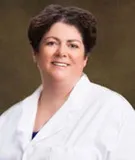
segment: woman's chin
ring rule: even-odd
[[[66,75],[68,74],[60,73],[52,73],[49,77],[50,80],[54,82],[61,82],[64,81],[62,82],[66,81],[68,76]]]

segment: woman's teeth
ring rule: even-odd
[[[69,65],[68,64],[57,62],[53,62],[53,64],[57,66],[61,66],[65,67]]]

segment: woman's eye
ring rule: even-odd
[[[51,41],[46,43],[49,47],[50,46],[56,45],[56,42]]]
[[[74,44],[69,44],[69,47],[72,48],[79,48],[78,45]]]

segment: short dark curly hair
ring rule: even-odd
[[[31,19],[30,22],[28,29],[28,36],[30,43],[35,51],[38,52],[39,48],[39,45],[42,38],[49,30],[54,23],[59,22],[63,22],[63,23],[75,26],[81,34],[85,49],[85,56],[87,56],[96,43],[96,36],[97,30],[96,26],[97,22],[96,19],[93,14],[86,10],[76,7],[64,7],[60,5],[55,5],[53,4],[48,6],[36,16]]]

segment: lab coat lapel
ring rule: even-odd
[[[86,94],[87,96],[91,86],[90,83],[86,75],[83,75],[71,92],[69,97],[65,103],[63,105],[55,114],[43,127],[32,141],[33,141],[33,143],[54,135],[55,134],[56,134],[65,128],[70,123],[72,123],[72,121],[76,121],[79,118],[78,113],[82,108],[86,106],[88,96],[87,98]],[[39,87],[34,93],[23,101],[22,101],[21,105],[22,111],[22,115],[21,115],[17,129],[18,135],[17,133],[18,139],[18,141],[20,141],[21,146],[24,150],[31,141],[31,138],[35,121],[36,114],[37,110],[38,101],[42,88],[43,87]]]
[[[25,100],[21,102],[21,106],[22,112],[17,128],[17,137],[19,142],[20,140],[20,142],[22,149],[26,149],[24,148],[30,143],[33,130],[34,124],[35,119],[37,110],[37,105],[41,90],[42,87],[40,86],[33,94],[25,99]]]
[[[90,87],[90,83],[86,75],[83,75],[72,91],[69,97],[62,107],[58,110],[54,116],[47,122],[34,139],[34,141],[38,141],[45,138],[52,136],[55,134],[56,134],[65,128],[70,123],[72,124],[73,119],[75,121],[80,117],[78,117],[78,113],[80,109],[85,106],[87,100],[86,95],[88,95],[89,87]]]

